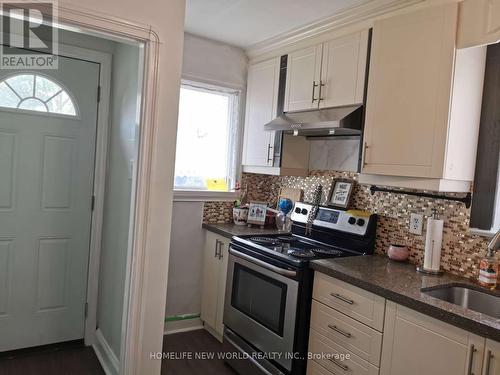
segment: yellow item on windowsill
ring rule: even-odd
[[[228,187],[225,179],[220,178],[222,179],[205,179],[206,186],[209,191],[223,191],[228,192]]]
[[[362,217],[368,217],[372,214],[370,212],[362,210],[348,210],[347,213],[355,216]]]

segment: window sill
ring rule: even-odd
[[[221,201],[232,201],[236,200],[238,196],[238,192],[229,192],[207,191],[183,190],[174,190],[174,194],[173,198],[174,202],[192,202]]]
[[[474,235],[476,235],[484,237],[488,239],[491,239],[495,234],[495,232],[486,230],[483,230],[472,228],[469,229],[469,234]]]

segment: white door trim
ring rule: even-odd
[[[136,171],[136,181],[134,223],[133,232],[131,236],[132,248],[129,254],[124,313],[124,346],[120,358],[120,375],[134,375],[150,373],[149,369],[159,369],[159,364],[152,365],[149,353],[152,349],[160,352],[163,320],[152,320],[160,310],[164,311],[165,301],[160,299],[166,295],[166,282],[157,283],[157,276],[166,274],[168,267],[168,244],[163,243],[163,234],[169,228],[158,228],[153,217],[167,220],[170,215],[167,206],[165,212],[161,212],[157,201],[161,195],[163,200],[171,196],[158,181],[153,181],[153,173],[154,155],[163,144],[154,136],[158,136],[159,122],[157,116],[157,104],[159,84],[159,56],[160,40],[157,33],[148,25],[142,25],[82,9],[74,5],[58,6],[58,17],[60,25],[69,25],[78,30],[90,30],[96,35],[113,35],[120,39],[127,38],[144,44],[144,71],[142,84],[140,126],[141,130],[138,161]]]
[[[150,359],[150,353],[160,351],[162,347],[166,285],[166,275],[168,271],[168,256],[169,246],[165,241],[171,229],[163,227],[171,216],[171,205],[164,203],[166,199],[173,199],[173,188],[165,185],[169,179],[163,177],[164,172],[153,168],[158,166],[157,154],[163,154],[164,146],[161,141],[167,141],[168,132],[160,131],[158,115],[160,111],[158,107],[160,39],[153,27],[82,8],[75,4],[57,5],[58,27],[123,42],[129,41],[143,43],[143,63],[142,92],[140,97],[141,109],[139,124],[141,130],[138,160],[136,170],[136,183],[133,202],[135,208],[131,238],[132,245],[128,262],[130,266],[127,272],[124,313],[125,319],[123,328],[124,346],[120,358],[120,375],[141,375],[159,371],[161,364]],[[179,64],[179,86],[180,84],[180,62]]]

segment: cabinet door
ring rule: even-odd
[[[230,241],[225,238],[220,238],[220,264],[218,284],[217,299],[217,310],[215,326],[215,331],[222,336],[224,327],[223,322],[223,318],[226,286],[227,272],[229,251],[229,247]]]
[[[219,238],[216,234],[206,231],[206,238],[203,261],[203,278],[202,295],[201,316],[201,320],[213,328],[216,327],[218,295],[219,272],[221,263],[218,256]]]
[[[321,89],[320,108],[355,104],[363,102],[367,56],[368,36],[368,30],[324,43],[323,50],[321,77]]]
[[[485,355],[483,365],[483,370],[482,375],[500,375],[500,343],[489,339],[486,340]]]
[[[452,374],[457,375],[464,374],[480,374],[481,372],[484,349],[484,339],[465,331],[391,302],[387,302],[382,351],[380,375],[419,375],[423,374],[432,375]]]
[[[246,108],[246,116],[244,138],[243,165],[254,166],[273,166],[273,159],[274,132],[269,132],[264,130],[264,125],[276,117],[276,112],[279,78],[279,74],[280,62],[278,57],[267,61],[249,66]]]
[[[461,4],[460,19],[458,37],[458,44],[459,48],[463,48],[496,43],[500,40],[500,0],[466,0]]]
[[[453,79],[458,4],[448,4],[443,6],[435,7],[378,21],[374,24],[372,44],[372,52],[366,112],[363,173],[400,176],[438,178],[443,178],[444,160],[451,90]]]
[[[318,108],[319,85],[321,69],[322,44],[316,46],[307,48],[288,54],[284,110],[285,112]]]

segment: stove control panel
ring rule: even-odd
[[[313,223],[316,226],[332,229],[344,232],[360,235],[362,236],[366,234],[370,217],[370,213],[362,211],[344,211],[320,206]],[[292,221],[305,224],[307,222],[309,214],[313,206],[309,204],[301,202],[297,202],[291,216]]]

